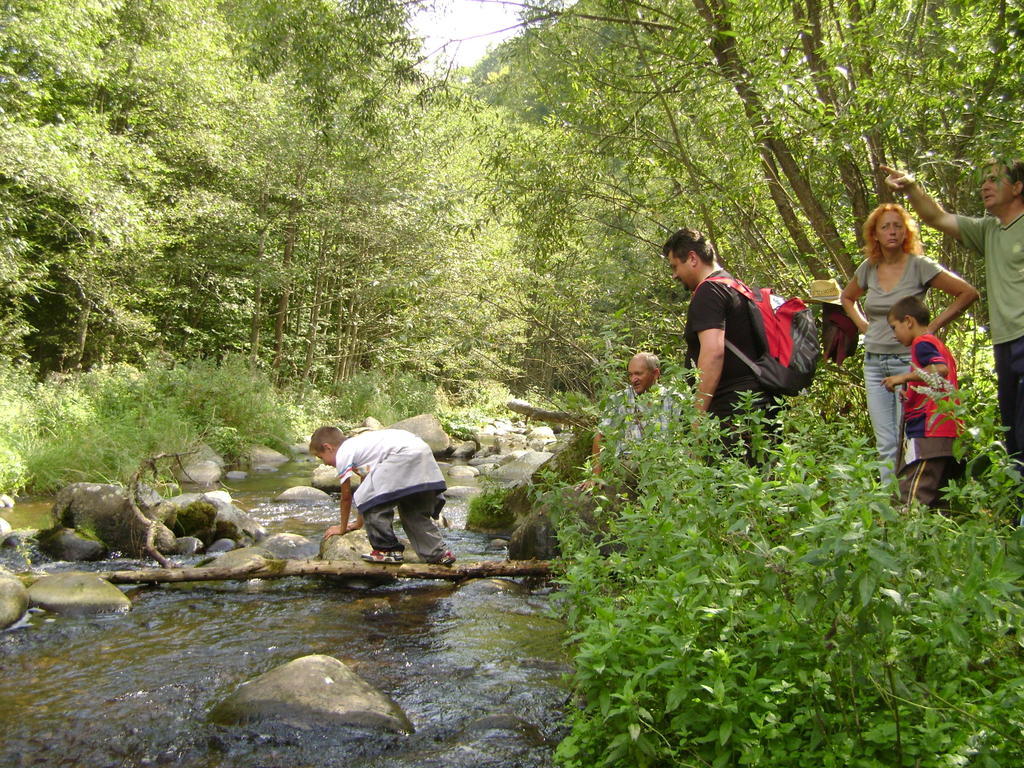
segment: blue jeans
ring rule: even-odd
[[[888,464],[881,471],[882,482],[888,482],[893,475],[898,456],[902,422],[902,403],[897,393],[889,392],[881,383],[883,379],[889,376],[905,373],[910,370],[911,360],[909,352],[904,354],[893,354],[865,352],[864,369],[864,376],[868,409],[874,433],[876,446],[880,459]]]

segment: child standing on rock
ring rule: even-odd
[[[445,482],[428,445],[412,433],[398,429],[370,430],[347,439],[338,427],[324,426],[314,432],[310,441],[310,452],[327,465],[336,467],[341,483],[340,524],[326,529],[324,537],[341,535],[364,526],[373,551],[362,556],[366,561],[387,564],[402,564],[404,547],[393,531],[393,521],[396,505],[405,532],[418,555],[425,562],[452,566],[456,558],[446,546],[434,521],[444,504]],[[358,475],[362,480],[353,494],[350,482],[352,475]],[[348,521],[354,503],[357,511],[355,521]]]

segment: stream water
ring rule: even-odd
[[[508,580],[480,580],[456,586],[419,580],[363,589],[299,578],[270,581],[229,582],[128,589],[134,605],[129,614],[77,619],[32,611],[24,622],[0,635],[0,766],[186,767],[293,768],[336,766],[348,768],[459,767],[538,768],[549,766],[568,692],[564,678],[569,669],[561,647],[563,627],[550,610],[551,593]],[[208,722],[208,711],[240,684],[283,663],[308,654],[327,654],[343,661],[401,705],[416,728],[414,735],[402,736],[347,727],[219,726]],[[291,464],[274,474],[235,484],[232,496],[271,532],[290,532],[316,537],[336,518],[336,505],[300,509],[270,501],[282,488],[308,481],[311,464]],[[443,533],[461,561],[505,557],[490,548],[490,537],[463,530],[466,502],[452,498],[445,514],[455,525]],[[31,525],[46,505],[24,505],[11,517],[15,526]],[[31,554],[34,565],[48,571],[82,569],[82,564],[50,563]],[[0,564],[15,570],[25,567],[20,555],[5,549]],[[131,567],[127,560],[88,565],[94,569]]]

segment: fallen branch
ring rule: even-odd
[[[180,467],[182,453],[160,453],[160,454],[144,459],[140,466],[130,478],[127,489],[127,495],[130,508],[142,526],[145,526],[147,532],[143,550],[165,568],[172,568],[172,562],[158,551],[155,545],[155,538],[158,521],[147,517],[141,510],[137,501],[141,488],[141,479],[148,468],[156,477],[157,471],[157,461],[166,458],[176,459]]]
[[[536,420],[581,426],[585,426],[594,419],[582,414],[547,410],[535,407],[526,401],[517,399],[511,399],[505,404],[508,409]]]
[[[284,578],[294,576],[337,576],[355,578],[372,578],[433,579],[456,581],[477,578],[504,577],[549,577],[551,573],[551,562],[538,560],[518,561],[483,561],[447,566],[428,564],[380,565],[342,561],[296,560],[269,560],[262,563],[237,567],[161,568],[97,572],[96,576],[116,584],[149,583],[166,583]]]

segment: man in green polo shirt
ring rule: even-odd
[[[906,192],[911,205],[926,224],[956,239],[985,258],[990,327],[993,342],[1001,419],[1007,430],[1006,449],[1024,469],[1024,160],[988,162],[980,190],[983,203],[989,216],[974,218],[948,213],[928,195],[910,174],[880,166],[888,175],[886,183],[895,190]]]

